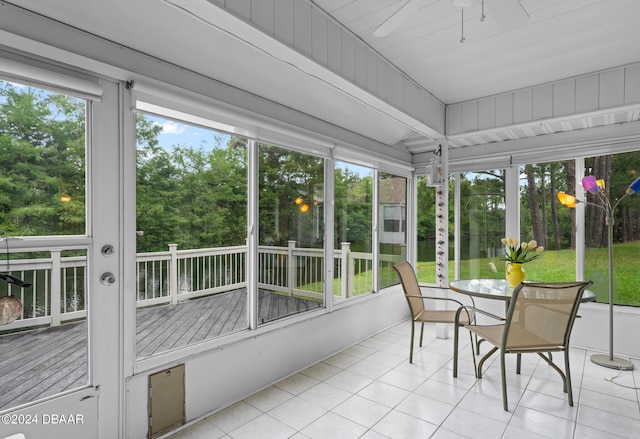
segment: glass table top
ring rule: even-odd
[[[506,279],[464,279],[450,282],[450,288],[457,292],[473,296],[502,300],[509,300],[513,292],[514,288],[510,287]],[[583,292],[582,302],[595,301],[595,293],[589,290]]]

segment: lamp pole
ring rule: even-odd
[[[600,204],[583,201],[579,200],[574,197],[563,192],[558,192],[558,198],[563,205],[571,208],[575,208],[577,203],[582,203],[594,206],[603,209],[605,213],[605,219],[607,227],[608,261],[608,285],[609,307],[609,355],[597,354],[591,356],[591,361],[596,364],[602,366],[620,370],[630,370],[634,369],[633,363],[622,358],[614,357],[613,353],[614,345],[613,332],[614,334],[613,291],[613,234],[614,216],[615,210],[619,203],[626,197],[640,191],[640,177],[635,179],[629,186],[624,195],[620,198],[612,205],[610,199],[604,192],[604,180],[598,180],[593,176],[587,176],[582,179],[582,185],[584,189],[593,194],[600,200]]]
[[[627,360],[618,357],[614,357],[613,353],[614,345],[614,335],[613,295],[613,236],[614,214],[615,208],[618,204],[627,194],[626,194],[612,207],[610,205],[604,204],[609,208],[605,208],[606,215],[608,254],[608,285],[609,307],[609,355],[601,354],[595,354],[591,356],[591,361],[596,364],[606,367],[621,370],[634,370],[634,364]]]

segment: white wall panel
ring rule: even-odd
[[[458,134],[462,132],[462,104],[455,104],[447,106],[446,113],[447,134],[452,135]]]
[[[640,63],[627,66],[540,85],[500,95],[492,96],[472,101],[449,105],[450,109],[458,105],[464,105],[465,110],[471,108],[474,102],[478,104],[477,128],[474,128],[475,122],[466,118],[476,118],[473,112],[465,111],[460,114],[462,121],[447,121],[447,127],[456,131],[447,131],[447,136],[478,130],[489,130],[514,124],[527,123],[561,117],[591,113],[620,106],[636,104],[640,103]],[[447,111],[447,117],[457,117],[457,112]]]
[[[588,76],[576,78],[576,111],[577,113],[597,110],[599,105],[599,79],[598,75],[590,75]]]
[[[321,64],[326,66],[328,63],[328,21],[327,17],[316,9],[312,7],[311,12],[311,29],[312,57]]]
[[[462,105],[462,128],[463,132],[478,130],[478,104],[476,100],[471,102],[467,102]]]
[[[403,76],[395,75],[395,90],[394,92],[396,96],[396,103],[398,104],[394,105],[398,108],[403,108],[404,104],[404,100],[405,98],[403,90],[404,84],[404,78]]]
[[[294,13],[293,4],[294,0],[274,0],[274,35],[280,40],[290,46],[294,46]]]
[[[495,97],[488,98],[479,100],[478,105],[478,128],[481,130],[496,127],[495,114]]]
[[[576,113],[575,112],[575,78],[554,83],[554,116],[562,116]]]
[[[342,52],[342,75],[351,82],[355,82],[355,46],[356,42],[346,31],[342,30],[341,32]]]
[[[343,55],[342,44],[342,30],[334,21],[328,21],[327,34],[327,45],[328,49],[327,64],[332,71],[338,74],[342,74],[342,59]]]
[[[251,20],[251,0],[225,0],[225,7],[239,16],[249,21]]]
[[[396,90],[396,76],[393,68],[391,65],[387,65],[387,74],[385,75],[386,89],[385,93],[387,102],[396,108],[400,108],[399,103],[401,100]]]
[[[616,70],[607,71],[600,74],[600,108],[608,108],[623,105],[625,101],[624,98],[624,87],[625,83],[624,78],[624,69],[614,69]]]
[[[532,119],[535,120],[549,118],[553,116],[553,86],[550,84],[534,87],[532,90]]]
[[[511,125],[513,122],[513,93],[504,94],[496,96],[495,101],[495,110],[496,126],[502,126]]]
[[[267,33],[274,36],[286,44],[294,47],[300,52],[361,88],[382,101],[391,105],[426,126],[421,128],[436,130],[441,134],[444,126],[445,106],[435,97],[412,81],[408,80],[404,74],[351,32],[345,29],[312,2],[304,0],[228,0],[216,1],[230,12],[241,17]],[[339,41],[337,29],[341,29]],[[424,111],[425,105],[431,111]]]
[[[270,34],[274,34],[275,25],[274,22],[274,0],[251,0],[251,10],[250,14],[252,22],[265,31]]]
[[[430,105],[430,99],[426,98],[428,99],[419,99],[418,102],[418,116],[419,120],[426,122],[427,121],[429,117]]]
[[[513,120],[516,123],[527,122],[532,120],[533,108],[532,100],[533,98],[533,94],[532,89],[526,89],[515,92],[513,98],[514,111]]]
[[[625,68],[625,104],[640,102],[640,65],[636,65],[629,67]]]
[[[293,3],[294,19],[294,47],[309,56],[312,56],[311,31],[311,6],[305,2],[297,1]]]
[[[365,52],[366,70],[366,89],[373,94],[377,94],[377,56],[374,51],[367,47]]]
[[[411,114],[417,114],[417,103],[418,87],[412,82],[405,78],[403,82],[403,88],[404,100],[402,108],[406,113]]]
[[[426,122],[436,130],[441,133],[445,133],[445,118],[446,106],[435,98],[431,96],[428,97],[429,103],[429,120]]]
[[[355,41],[355,54],[354,58],[355,68],[355,83],[361,87],[361,88],[366,89],[366,78],[367,74],[366,69],[367,69],[366,58],[367,47],[360,41]]]
[[[375,89],[376,91],[376,95],[388,103],[387,86],[386,88],[387,80],[386,82],[387,72],[387,64],[384,59],[380,57],[376,57],[376,61],[375,65],[376,69],[376,85]]]

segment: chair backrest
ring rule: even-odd
[[[414,296],[420,296],[421,292],[414,269],[407,261],[393,265],[400,278],[403,289],[412,314],[414,318],[424,310],[424,303],[422,298]]]
[[[520,284],[514,289],[509,308],[507,312],[503,342],[504,349],[524,349],[539,350],[567,347],[575,318],[583,292],[593,282],[556,282],[546,283],[524,282]]]

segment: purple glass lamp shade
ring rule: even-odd
[[[636,192],[640,191],[640,177],[636,179],[631,183],[626,191],[627,194],[633,194]]]
[[[582,179],[582,185],[586,191],[590,192],[591,193],[597,193],[599,190],[599,186],[595,177],[593,176],[587,176]]]

